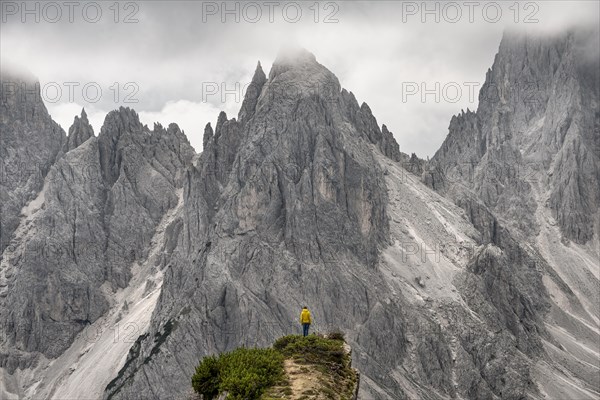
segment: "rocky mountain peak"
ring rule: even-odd
[[[214,129],[206,124],[201,155],[196,155],[178,126],[157,124],[149,131],[132,109],[121,108],[108,114],[100,133],[66,154],[41,116],[2,110],[2,134],[8,131],[9,145],[0,148],[4,170],[39,161],[50,172],[35,171],[2,187],[2,230],[12,222],[11,244],[0,259],[0,397],[73,398],[82,395],[113,400],[181,398],[190,384],[190,375],[200,358],[242,346],[261,347],[298,329],[298,311],[307,304],[314,318],[313,331],[344,330],[354,351],[356,366],[361,372],[361,398],[383,400],[410,398],[518,399],[543,397],[595,399],[600,390],[596,376],[580,365],[597,367],[598,281],[589,246],[562,245],[551,222],[555,216],[562,230],[585,238],[587,226],[581,220],[583,211],[593,215],[596,160],[593,138],[598,136],[597,89],[589,89],[592,69],[571,58],[567,47],[550,45],[521,51],[506,44],[491,71],[487,85],[497,84],[509,90],[533,77],[542,93],[542,105],[522,106],[507,94],[496,105],[482,103],[479,111],[461,113],[452,120],[449,135],[433,161],[443,167],[466,166],[443,178],[446,189],[435,192],[413,177],[424,171],[424,160],[401,153],[388,126],[379,124],[368,105],[340,86],[336,77],[308,53],[279,57],[267,79],[259,64],[252,80],[261,90],[247,93],[237,121],[220,112]],[[510,168],[528,163],[540,169],[537,182],[528,181]],[[555,71],[518,57],[559,57]],[[532,226],[538,222],[546,236],[522,236],[517,228]],[[116,342],[107,327],[122,327],[127,339]],[[74,130],[87,126],[83,111]],[[45,157],[45,148],[55,149],[56,157]],[[131,337],[126,326],[137,327]]]
[[[132,275],[131,264],[137,258],[144,258],[156,228],[166,212],[178,204],[183,172],[191,162],[194,152],[187,139],[176,124],[170,124],[167,130],[159,123],[151,131],[140,123],[138,114],[132,109],[122,107],[108,114],[98,137],[94,137],[85,110],[75,119],[62,155],[48,159],[47,174],[35,169],[25,184],[12,186],[5,203],[5,185],[2,186],[2,227],[9,237],[14,236],[10,256],[1,259],[2,284],[9,276],[11,291],[0,294],[0,327],[12,330],[10,335],[2,335],[0,365],[12,371],[19,366],[30,367],[39,353],[51,358],[60,356],[71,344],[77,333],[100,317],[108,310],[111,291],[126,287]],[[35,165],[52,149],[60,148],[61,140],[52,141],[41,118],[23,120],[17,115],[3,114],[2,118],[12,129],[1,130],[9,136],[9,147],[2,147],[2,162],[18,165],[22,162],[30,162]],[[40,315],[35,322],[26,315]],[[27,291],[36,293],[25,301]],[[13,153],[20,157],[19,163],[11,157]]]
[[[207,143],[213,138],[214,134],[212,127],[210,122],[208,123],[207,123],[204,130],[203,139],[203,150],[207,147]]]
[[[313,54],[302,48],[298,47],[291,47],[289,48],[283,48],[279,53],[269,73],[269,82],[271,87],[274,85],[280,92],[287,92],[287,96],[308,95],[319,93],[330,96],[337,93],[341,90],[339,82],[336,76],[324,66],[317,62],[316,58]]]
[[[178,139],[186,142],[189,143],[189,141],[187,137],[184,132],[181,129],[177,123],[171,122],[168,126],[166,131],[168,136],[170,135],[174,136]]]
[[[584,49],[593,49],[598,42],[597,35],[590,34],[586,29],[548,34],[514,31],[505,33],[491,69],[487,72],[485,82],[479,94],[479,104],[476,112],[467,111],[452,118],[447,138],[432,159],[432,163],[446,178],[447,183],[460,183],[477,192],[486,204],[507,217],[517,212],[522,214],[522,218],[509,217],[513,224],[527,234],[535,234],[538,224],[533,218],[536,208],[549,206],[566,238],[583,243],[591,240],[600,220],[596,207],[589,207],[600,202],[600,146],[597,139],[600,124],[597,112],[600,68],[598,57],[590,57]],[[434,188],[444,190],[456,185],[444,185],[444,180],[428,174],[426,178]]]
[[[123,150],[135,143],[140,143],[144,141],[147,134],[147,129],[142,125],[136,112],[128,107],[121,107],[119,109],[110,111],[105,118],[98,137],[102,174],[106,182],[111,185],[116,181],[120,174],[120,168]]]
[[[153,129],[154,132],[166,132],[166,130],[163,125],[159,122],[154,122]]]
[[[223,111],[221,111],[218,116],[216,125],[215,132],[219,132],[225,122],[229,121],[228,120],[227,114]]]
[[[370,108],[367,103],[363,102],[360,107],[361,111],[367,114],[368,115],[372,115],[371,109]]]
[[[0,131],[1,137],[0,156],[2,180],[0,187],[1,192],[0,251],[7,246],[18,223],[18,216],[22,207],[35,197],[43,185],[44,178],[54,162],[62,156],[66,133],[50,116],[41,96],[39,80],[27,72],[6,68],[3,64],[0,86]]]
[[[295,66],[309,64],[317,64],[316,58],[314,54],[310,52],[306,49],[300,46],[294,45],[288,45],[280,48],[273,65],[274,66],[292,65]]]
[[[258,86],[262,87],[262,86],[266,81],[266,76],[262,68],[260,61],[259,60],[252,79],[252,83],[257,85]]]
[[[69,129],[69,133],[63,149],[65,153],[77,147],[89,139],[89,138],[94,136],[93,128],[89,122],[84,108],[81,112],[81,117],[75,115],[74,121],[72,125]]]
[[[106,116],[99,136],[102,136],[108,133],[113,133],[136,132],[140,132],[143,130],[143,126],[139,119],[139,115],[132,108],[120,106],[119,109],[110,111]]]
[[[266,76],[259,61],[250,84],[247,88],[243,103],[238,114],[238,120],[243,123],[254,115],[255,110],[258,99],[261,94],[263,87],[267,80]]]

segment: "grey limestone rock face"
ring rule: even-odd
[[[357,368],[361,371],[361,397],[379,399],[461,397],[468,398],[515,398],[539,393],[531,375],[532,359],[542,354],[543,319],[548,311],[548,297],[530,253],[522,248],[482,202],[472,198],[467,219],[478,233],[473,254],[454,278],[457,300],[414,301],[412,291],[428,289],[428,278],[420,277],[418,288],[409,283],[398,283],[384,272],[389,262],[380,253],[402,239],[390,232],[390,213],[399,199],[390,199],[389,186],[402,177],[388,171],[387,178],[381,163],[391,163],[389,168],[405,157],[416,173],[424,166],[421,159],[401,155],[386,128],[380,130],[367,105],[359,106],[351,93],[340,88],[337,78],[305,51],[278,57],[255,104],[253,94],[242,104],[243,118],[229,120],[221,112],[214,132],[206,127],[204,152],[186,175],[182,224],[150,328],[130,353],[126,364],[106,389],[105,399],[164,398],[186,390],[191,372],[201,357],[241,346],[268,346],[274,339],[294,329],[297,310],[306,303],[320,319],[318,329],[337,327],[348,332]],[[400,230],[430,224],[431,214],[421,215],[410,209],[403,211],[407,222]],[[410,268],[406,260],[391,260],[401,270]],[[417,178],[403,190],[421,190]],[[443,201],[430,192],[431,202]],[[255,80],[262,82],[260,69]]]
[[[144,397],[152,389],[159,398],[188,385],[189,376],[185,371],[192,367],[201,355],[232,348],[248,341],[263,345],[284,334],[295,318],[295,310],[302,302],[320,298],[322,303],[313,305],[323,317],[322,326],[338,321],[348,327],[361,319],[367,332],[361,340],[369,348],[374,337],[381,337],[399,328],[399,306],[379,304],[380,314],[389,318],[384,328],[377,319],[367,320],[371,294],[365,288],[367,280],[383,282],[374,267],[377,260],[377,246],[386,241],[387,220],[384,209],[387,199],[383,174],[373,157],[368,134],[349,122],[338,79],[305,51],[280,57],[275,63],[257,101],[250,92],[241,108],[239,122],[220,113],[213,136],[211,128],[206,129],[204,151],[193,169],[188,171],[185,185],[184,226],[178,242],[178,255],[166,273],[163,289],[148,337],[142,340],[139,352],[107,390],[106,396],[112,398]],[[167,325],[172,327],[159,348],[154,338],[165,334]],[[349,264],[361,271],[359,277],[344,272]],[[330,88],[329,97],[315,90],[317,86]],[[263,82],[260,66],[252,82]],[[158,384],[153,380],[159,376],[169,376]]]
[[[18,224],[20,211],[27,202],[33,199],[42,188],[44,179],[53,163],[62,155],[62,146],[65,141],[65,131],[52,120],[43,102],[40,92],[40,84],[34,77],[18,75],[12,71],[3,70],[1,82],[0,127],[0,160],[1,164],[0,201],[1,212],[0,223],[0,252],[9,245],[12,235]]]
[[[90,138],[94,136],[93,129],[88,120],[87,115],[84,109],[82,109],[81,116],[75,116],[73,124],[70,128],[63,150],[65,153],[78,147]]]
[[[423,182],[450,198],[466,212],[466,216],[479,231],[485,248],[472,259],[467,268],[472,274],[465,274],[458,284],[468,305],[490,321],[502,321],[516,347],[537,362],[527,369],[527,380],[511,384],[521,392],[534,384],[543,386],[554,398],[593,397],[599,387],[586,373],[574,366],[573,354],[566,350],[569,346],[556,332],[557,326],[587,344],[588,330],[577,321],[593,321],[598,311],[587,303],[596,303],[599,281],[588,272],[598,260],[597,236],[598,232],[599,174],[598,142],[600,138],[598,105],[599,81],[598,34],[597,30],[575,29],[565,33],[546,35],[506,32],[480,94],[478,112],[466,111],[452,118],[448,136],[423,173]],[[581,380],[582,393],[570,393],[553,384],[541,365],[547,362],[565,368]],[[587,245],[582,257],[596,260],[589,265],[570,250],[571,242]],[[497,395],[507,396],[506,389],[493,384],[489,388]],[[564,296],[566,303],[557,302],[557,296]],[[559,227],[561,237],[557,237],[555,226]],[[552,348],[563,349],[559,356]],[[510,397],[519,395],[512,389]],[[480,346],[478,354],[486,354]],[[506,359],[497,365],[506,365]]]
[[[52,358],[59,356],[71,345],[74,337],[108,310],[113,291],[126,286],[131,276],[130,270],[132,263],[144,258],[156,226],[165,212],[177,203],[176,189],[182,187],[184,167],[190,163],[194,152],[182,132],[173,124],[166,129],[157,124],[152,131],[140,124],[137,114],[131,110],[122,108],[108,114],[98,138],[94,136],[84,113],[76,119],[65,144],[65,154],[51,166],[38,197],[28,205],[13,239],[16,244],[3,253],[2,270],[8,289],[0,300],[0,318],[2,322],[2,366],[13,372],[16,367],[31,366],[37,353]]]
[[[508,223],[531,235],[539,231],[534,216],[537,207],[549,207],[565,237],[579,243],[586,243],[592,239],[598,224],[598,205],[600,201],[600,123],[598,95],[600,85],[597,30],[580,29],[550,36],[510,32],[505,34],[492,68],[487,72],[485,82],[479,94],[479,106],[477,112],[468,111],[452,118],[447,138],[433,158],[430,170],[424,174],[424,181],[437,190],[444,192],[466,189],[473,191]]]
[[[306,50],[283,51],[266,76],[259,64],[236,119],[220,112],[215,125],[205,125],[202,154],[196,155],[178,125],[145,127],[134,110],[122,108],[109,113],[97,138],[83,114],[76,118],[68,139],[60,135],[51,140],[57,154],[12,228],[13,246],[4,250],[0,273],[0,372],[17,381],[42,358],[54,359],[67,352],[83,329],[114,310],[114,297],[119,289],[130,289],[132,266],[160,270],[162,280],[147,280],[144,296],[160,284],[149,325],[118,358],[120,370],[100,379],[105,399],[161,399],[185,397],[194,368],[202,357],[242,346],[268,346],[280,336],[296,332],[298,311],[307,304],[315,319],[312,329],[321,332],[341,328],[352,348],[353,364],[361,373],[359,399],[489,399],[593,398],[600,390],[597,379],[580,365],[598,365],[591,356],[600,336],[593,330],[600,312],[593,303],[597,279],[583,261],[590,259],[589,247],[561,244],[546,211],[551,210],[564,235],[578,242],[589,241],[593,231],[580,218],[597,200],[595,181],[597,162],[590,127],[597,126],[595,76],[578,54],[582,34],[543,38],[506,34],[493,68],[488,72],[484,94],[497,81],[506,89],[540,77],[540,103],[522,103],[509,92],[494,104],[483,99],[477,112],[468,111],[452,119],[448,138],[430,163],[401,152],[390,130],[378,124],[369,107],[340,86],[339,80]],[[538,183],[501,165],[520,165],[531,161],[543,176]],[[10,127],[23,124],[27,115],[12,111],[3,115]],[[78,383],[69,372],[58,385]],[[42,371],[38,387],[53,383]],[[123,312],[137,307],[128,297]],[[562,388],[555,385],[559,376],[569,382]],[[11,194],[19,192],[21,183],[7,189]],[[80,354],[82,364],[89,351]]]

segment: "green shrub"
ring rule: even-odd
[[[280,352],[286,357],[291,357],[300,362],[320,364],[328,364],[332,363],[344,366],[347,356],[343,349],[344,341],[339,339],[331,339],[316,335],[310,335],[305,337],[298,335],[289,335],[281,338],[276,341],[273,347]]]
[[[208,400],[213,399],[218,393],[229,392],[228,399],[239,400],[251,400],[258,399],[266,389],[274,385],[283,379],[284,375],[283,362],[283,356],[277,351],[273,349],[252,349],[240,348],[231,352],[222,354],[218,358],[212,357],[206,357],[196,369],[196,373],[191,380],[194,390]]]
[[[210,400],[217,396],[219,391],[220,375],[220,364],[218,358],[211,356],[203,359],[203,360],[198,367],[196,367],[195,373],[192,378],[192,385],[194,390],[198,393],[204,395],[204,399]]]
[[[281,351],[286,348],[288,344],[296,341],[302,336],[296,335],[287,335],[277,339],[273,345],[273,348],[276,350]]]
[[[338,340],[345,341],[345,335],[342,331],[338,330],[334,330],[327,335],[328,338],[332,340]]]
[[[342,332],[335,332],[325,337],[318,335],[310,335],[306,337],[299,335],[290,335],[282,337],[274,343],[273,348],[263,349],[252,349],[240,348],[228,353],[224,353],[216,357],[205,357],[197,367],[192,380],[192,386],[197,393],[203,395],[205,400],[212,400],[220,393],[228,392],[228,400],[258,400],[263,394],[275,397],[272,392],[267,390],[276,386],[285,386],[287,391],[291,392],[285,377],[284,366],[284,358],[292,358],[300,363],[313,364],[316,369],[326,375],[335,376],[344,380],[353,376],[349,367],[349,355],[343,350],[344,341]]]

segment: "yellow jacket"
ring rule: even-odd
[[[301,313],[300,319],[300,323],[304,324],[305,323],[311,324],[311,315],[308,309],[303,309]]]

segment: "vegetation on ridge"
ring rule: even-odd
[[[321,335],[310,335],[306,337],[298,335],[288,335],[277,340],[272,348],[260,349],[239,348],[234,351],[204,358],[197,368],[192,380],[193,390],[205,400],[216,399],[220,394],[227,393],[227,399],[235,400],[318,399],[327,399],[338,400],[351,398],[358,378],[356,371],[351,368],[350,354],[344,349],[344,338],[342,333],[332,333],[326,337]]]

